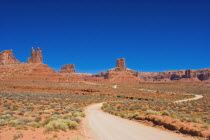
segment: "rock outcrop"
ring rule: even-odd
[[[121,59],[117,59],[116,62],[116,66],[115,71],[126,71],[126,66],[125,59],[123,58],[119,58]]]
[[[57,71],[60,73],[75,73],[75,68],[74,64],[68,64],[63,66],[62,65],[61,70]]]
[[[126,63],[124,58],[121,58],[116,60],[116,68],[110,69],[106,72],[101,72],[97,74],[93,75],[93,77],[103,77],[103,78],[108,80],[109,82],[116,83],[120,83],[137,82],[140,80],[136,77],[138,77],[138,73],[140,73],[138,71],[134,71],[130,69],[126,68]]]
[[[191,70],[186,70],[185,73],[185,77],[183,78],[191,78]]]
[[[210,80],[210,69],[192,70],[186,69],[188,70],[179,70],[160,72],[142,72],[134,71],[130,69],[126,68],[125,58],[121,58],[116,60],[116,68],[110,69],[106,72],[101,72],[92,76],[93,77],[103,77],[104,79],[108,79],[109,81],[122,82],[139,82],[137,81],[144,82],[161,82],[180,81],[178,80],[185,81],[201,81]]]
[[[32,57],[28,58],[27,63],[42,63],[42,59],[43,61],[42,56],[42,52],[39,47],[38,47],[36,51],[35,51],[33,47],[32,48],[31,52],[31,56]]]
[[[0,65],[7,65],[18,64],[21,62],[18,60],[16,60],[13,54],[13,50],[5,50],[1,52],[0,53]]]
[[[176,81],[180,80],[185,81],[202,81],[210,79],[210,69],[203,69],[199,70],[177,70],[173,71],[159,72],[143,72],[138,74],[138,76],[141,81],[152,82],[161,82]]]

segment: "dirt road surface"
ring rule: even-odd
[[[201,95],[195,95],[195,97],[188,99],[186,99],[173,102],[175,103],[179,103],[188,101],[197,100],[203,98],[203,96]]]
[[[91,105],[86,109],[86,117],[87,115],[85,122],[87,126],[85,129],[86,140],[159,140],[195,140],[195,138],[189,136],[185,136],[178,134],[166,131],[160,130],[160,129],[147,126],[140,124],[140,123],[124,119],[104,112],[101,109],[102,103]]]

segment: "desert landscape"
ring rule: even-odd
[[[0,140],[10,140],[18,139],[25,140],[34,139],[45,140],[62,139],[60,140],[68,139],[72,140],[81,139],[128,139],[130,136],[125,132],[130,130],[133,137],[132,139],[140,139],[142,134],[140,129],[145,129],[145,134],[141,137],[146,139],[149,134],[152,126],[158,134],[154,134],[153,139],[158,135],[162,135],[162,139],[210,139],[210,130],[209,126],[210,122],[210,94],[210,69],[194,70],[182,70],[162,72],[159,73],[155,72],[140,72],[128,69],[124,58],[116,59],[116,68],[98,74],[76,73],[74,64],[68,64],[64,66],[57,72],[47,65],[42,63],[42,51],[38,47],[36,51],[32,47],[31,56],[26,63],[20,63],[14,56],[12,50],[5,50],[0,53],[0,112]],[[121,131],[127,135],[120,137],[110,133],[116,130],[120,132],[119,127],[126,130]],[[100,120],[107,115],[104,111],[118,117],[115,122],[110,115],[108,120]],[[121,123],[120,118],[121,118],[133,121]],[[106,131],[110,128],[114,127],[113,131]],[[129,124],[131,128],[125,129]],[[122,124],[125,123],[125,126],[117,126]],[[134,128],[138,132],[132,132]],[[146,131],[148,126],[148,135]]]
[[[0,0],[0,140],[210,140],[210,33],[210,0],[204,0]]]

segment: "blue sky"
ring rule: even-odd
[[[26,0],[0,0],[0,51],[8,49],[13,49],[15,57],[24,63],[30,55],[31,47],[41,47],[43,53],[44,63],[58,71],[63,64],[75,64],[77,72],[88,73],[97,73],[115,67],[115,59],[120,58],[125,58],[127,63],[127,67],[136,70],[146,72],[186,69],[198,69],[210,67],[210,1],[208,0],[110,0],[38,0],[34,1]]]

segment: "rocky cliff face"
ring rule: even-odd
[[[35,51],[33,47],[32,48],[31,52],[31,56],[32,57],[28,58],[27,63],[42,63],[42,52],[39,47],[38,47],[36,51]]]
[[[202,69],[200,70],[178,70],[174,71],[158,72],[143,72],[138,74],[139,79],[142,81],[153,82],[153,81],[158,82],[176,81],[178,80],[187,81],[191,80],[192,81],[202,81],[210,79],[210,69]]]
[[[7,65],[18,64],[21,62],[18,60],[16,60],[13,54],[13,50],[5,50],[1,52],[0,53],[0,65]]]
[[[69,64],[62,66],[60,71],[59,69],[59,73],[75,73],[75,68],[74,64]]]
[[[92,76],[95,77],[104,77],[104,79],[107,79],[113,81],[117,81],[117,79],[120,81],[128,81],[126,82],[138,81],[136,78],[140,81],[143,82],[162,82],[179,81],[177,80],[186,81],[201,81],[210,80],[210,67],[209,69],[193,70],[179,70],[160,72],[142,72],[134,71],[130,69],[126,68],[125,58],[121,58],[116,60],[116,68],[110,69],[106,72],[101,72],[95,75]]]

